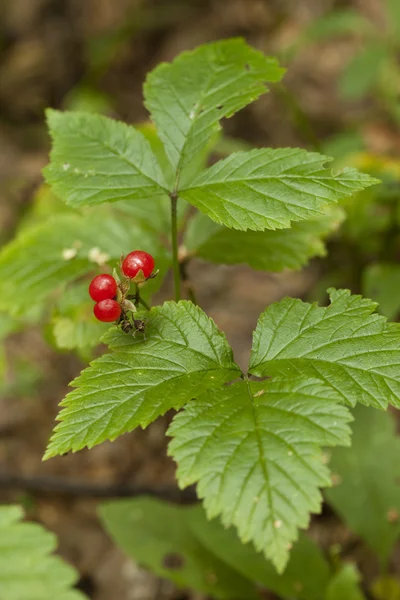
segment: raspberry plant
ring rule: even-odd
[[[344,218],[337,203],[379,181],[348,167],[337,173],[325,166],[330,158],[298,148],[264,149],[236,152],[207,168],[207,159],[218,137],[221,119],[231,116],[267,91],[267,85],[280,81],[285,71],[276,62],[236,38],[203,46],[153,70],[144,85],[145,104],[155,127],[135,127],[97,115],[49,110],[47,117],[53,144],[50,163],[43,172],[55,195],[65,202],[47,223],[26,227],[0,256],[1,282],[0,308],[18,317],[27,313],[26,297],[42,311],[54,302],[54,334],[60,346],[82,349],[96,345],[105,328],[74,308],[87,302],[87,286],[78,279],[106,266],[115,267],[119,258],[138,246],[153,256],[160,275],[140,285],[142,330],[134,331],[118,326],[107,327],[102,339],[110,350],[92,362],[71,384],[75,388],[62,402],[59,418],[45,455],[46,459],[114,439],[139,427],[145,427],[171,409],[178,411],[169,430],[169,453],[177,463],[177,481],[182,488],[196,483],[208,519],[219,517],[225,527],[233,526],[253,557],[262,552],[280,573],[285,569],[293,543],[321,506],[321,488],[331,485],[331,472],[323,460],[322,448],[350,445],[351,408],[358,403],[374,409],[400,406],[400,326],[375,313],[376,303],[345,290],[331,289],[328,308],[288,298],[267,307],[256,325],[248,370],[241,371],[225,336],[198,305],[182,298],[181,276],[192,256],[226,264],[244,262],[256,269],[276,271],[304,266],[310,257],[325,253],[323,239]],[[175,300],[145,309],[169,268],[173,270]],[[207,520],[197,508],[192,513],[201,520],[206,528]],[[343,573],[353,581],[353,573]]]

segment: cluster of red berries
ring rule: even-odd
[[[89,286],[89,295],[96,303],[94,307],[94,315],[99,321],[106,322],[113,322],[119,320],[123,311],[122,304],[125,299],[128,286],[121,284],[119,285],[114,277],[108,274],[99,274],[91,282]],[[123,273],[128,279],[132,279],[138,283],[146,280],[152,275],[155,263],[153,257],[144,251],[136,250],[127,255],[120,266]]]

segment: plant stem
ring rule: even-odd
[[[178,255],[178,238],[177,215],[177,202],[178,198],[176,192],[172,192],[170,195],[171,201],[171,230],[172,252],[175,297],[176,302],[180,301],[181,295],[181,279],[179,262]]]
[[[317,151],[321,151],[321,145],[309,118],[300,105],[295,96],[287,87],[282,84],[278,84],[275,88],[277,92],[284,102],[292,115],[293,121],[307,142]]]
[[[140,295],[138,299],[139,304],[140,304],[146,309],[149,311],[151,308],[143,299]]]

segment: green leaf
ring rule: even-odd
[[[191,509],[190,521],[191,527],[200,541],[214,555],[244,576],[278,595],[287,598],[295,596],[297,600],[321,600],[321,595],[327,587],[330,574],[330,569],[321,551],[315,543],[305,535],[300,533],[299,539],[290,551],[290,558],[284,573],[279,575],[271,563],[265,560],[264,556],[256,551],[252,544],[242,544],[233,528],[225,529],[218,519],[208,521],[203,510],[198,507]]]
[[[345,169],[338,173],[333,173],[331,169],[324,168],[324,163],[332,159],[315,153],[310,153],[300,149],[284,148],[282,149],[259,149],[248,152],[240,152],[220,161],[199,175],[188,188],[179,191],[179,195],[218,223],[235,229],[246,230],[280,229],[290,227],[291,222],[320,216],[324,213],[326,205],[336,202],[379,181],[353,169]]]
[[[359,406],[354,413],[353,436],[351,450],[335,449],[332,454],[330,465],[333,472],[338,475],[338,485],[325,493],[328,502],[350,528],[357,534],[364,538],[380,559],[383,567],[389,558],[394,545],[400,536],[400,465],[398,459],[400,455],[400,438],[396,436],[395,423],[390,413],[378,412]]]
[[[330,290],[331,303],[326,309],[294,299],[287,298],[268,307],[260,317],[254,336],[249,372],[260,377],[279,375],[286,377],[301,375],[321,379],[338,392],[342,400],[353,406],[358,402],[379,408],[386,408],[389,403],[400,408],[400,325],[388,324],[385,318],[373,313],[377,305],[368,299],[353,295],[347,290]]]
[[[400,23],[400,5],[398,0],[386,0],[387,6],[388,17],[389,26],[393,32],[394,36],[394,40],[397,46],[399,45]]]
[[[169,447],[169,453],[178,462],[177,479],[182,488],[198,482],[197,490],[210,519],[220,515],[225,526],[235,525],[243,542],[252,541],[258,551],[262,551],[281,573],[288,560],[291,542],[297,538],[297,528],[307,528],[310,511],[319,512],[321,503],[320,486],[330,486],[329,470],[322,464],[320,447],[349,443],[349,431],[347,424],[351,417],[347,408],[338,403],[338,394],[326,385],[315,380],[293,380],[272,380],[260,382],[240,382],[223,389],[211,390],[190,403],[174,419],[168,433],[174,438]]]
[[[323,240],[329,233],[338,227],[344,216],[343,210],[335,206],[326,215],[320,218],[293,224],[292,228],[283,230],[247,231],[238,231],[219,226],[205,215],[200,213],[193,218],[189,225],[184,243],[189,252],[211,262],[229,264],[247,263],[254,269],[270,271],[281,271],[285,269],[299,269],[307,263],[309,259],[315,256],[323,256],[327,253]]]
[[[117,218],[107,208],[80,215],[63,214],[49,219],[44,223],[25,230],[0,252],[0,309],[16,315],[27,314],[32,306],[41,302],[59,287],[91,271],[100,269],[91,254],[97,247],[99,254],[103,254],[106,263],[109,259],[114,262],[134,247],[151,248],[158,267],[164,270],[166,266],[165,252],[156,237],[132,224],[125,218]],[[159,285],[162,276],[158,276],[152,284]]]
[[[182,53],[170,64],[162,63],[148,75],[144,88],[145,104],[150,112],[171,163],[178,175],[208,143],[210,139],[220,127],[219,121],[224,117],[229,117],[267,91],[265,83],[279,81],[285,71],[279,67],[275,59],[266,57],[260,52],[250,47],[241,39],[231,39],[201,46],[192,51]]]
[[[77,318],[61,317],[55,317],[53,320],[53,333],[58,348],[67,350],[78,349],[88,349],[98,345],[107,328],[105,324],[100,323],[93,317],[82,320],[77,320]]]
[[[326,594],[326,600],[365,600],[365,596],[360,589],[359,584],[361,578],[355,565],[349,563],[344,565],[340,571],[333,577]]]
[[[376,263],[368,266],[363,273],[363,290],[366,296],[370,297],[378,302],[380,312],[389,319],[394,319],[400,312],[400,265],[388,263]]]
[[[279,576],[273,566],[249,544],[242,544],[233,529],[225,529],[218,520],[208,521],[202,507],[198,505],[191,507],[177,507],[161,501],[148,498],[107,502],[100,507],[100,516],[107,531],[121,548],[137,562],[145,565],[158,575],[169,579],[176,583],[219,598],[254,598],[255,589],[249,582],[285,597],[295,596],[300,600],[319,600],[327,586],[330,574],[329,567],[318,547],[303,534],[291,551],[290,561],[284,574]]]
[[[1,597],[8,600],[73,600],[83,600],[87,597],[72,588],[78,579],[77,572],[58,557],[51,554],[56,548],[57,544],[56,537],[41,526],[35,523],[22,522],[23,514],[22,508],[16,505],[0,506],[0,581]]]
[[[104,339],[111,351],[93,362],[71,385],[78,388],[68,394],[61,404],[63,409],[44,458],[93,446],[106,440],[112,440],[138,426],[145,427],[159,416],[173,408],[177,410],[192,398],[206,390],[238,377],[240,371],[233,361],[232,351],[223,335],[201,309],[186,301],[177,304],[168,301],[161,307],[154,308],[149,312],[145,336],[138,334],[136,338],[115,328],[110,329]]]
[[[350,61],[343,73],[339,82],[339,89],[345,99],[357,99],[363,96],[379,83],[379,79],[382,67],[388,61],[389,57],[388,49],[385,43],[374,43],[368,45]]]
[[[327,38],[357,32],[359,35],[360,31],[367,33],[372,31],[372,25],[363,15],[356,11],[351,9],[342,9],[333,11],[323,15],[311,23],[301,37],[306,41],[326,41]]]
[[[127,199],[131,200],[156,197],[168,191],[160,168],[148,142],[141,133],[131,126],[94,114],[78,112],[63,112],[47,110],[47,119],[53,141],[50,164],[43,170],[46,180],[52,187],[54,192],[72,207],[81,207]]]
[[[215,598],[257,600],[258,596],[252,583],[229,566],[210,551],[197,536],[197,532],[192,527],[192,521],[200,513],[204,514],[201,507],[187,508],[179,507],[148,498],[133,499],[106,503],[100,507],[100,517],[107,531],[126,554],[142,565],[147,567],[157,575],[171,580],[180,587],[188,587]]]

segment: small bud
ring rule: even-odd
[[[129,300],[125,299],[124,301],[123,299],[122,305],[124,312],[130,311],[135,312],[137,311],[136,306]]]
[[[77,256],[77,249],[75,248],[67,248],[62,251],[62,256],[65,261],[67,261],[71,260]]]
[[[103,253],[98,247],[94,247],[89,250],[88,257],[89,261],[97,264],[101,266],[105,264],[110,258],[110,257],[107,253]]]

